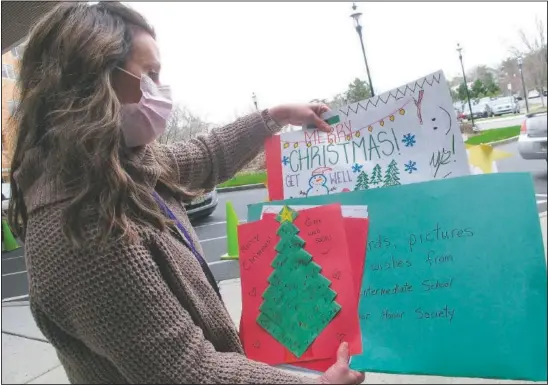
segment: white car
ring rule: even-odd
[[[526,116],[526,118],[522,124],[520,135],[518,141],[518,151],[523,159],[547,159],[547,112],[541,113],[533,113]]]
[[[505,97],[497,99],[491,103],[492,109],[492,114],[496,116],[509,113],[517,114],[520,113],[520,108],[518,104],[513,96],[509,97]]]

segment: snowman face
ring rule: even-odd
[[[327,180],[325,176],[323,175],[316,175],[312,177],[310,181],[311,186],[321,186],[327,182]]]

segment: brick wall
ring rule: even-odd
[[[14,134],[13,126],[10,120],[10,106],[12,101],[17,101],[16,80],[2,77],[2,101],[1,118],[2,122],[1,126],[2,146],[1,161],[2,159],[2,176],[6,181],[9,173],[6,170],[10,168],[11,156],[13,150]],[[9,51],[2,55],[2,64],[7,64],[12,65],[17,75],[18,69],[18,59],[14,57],[11,51]]]

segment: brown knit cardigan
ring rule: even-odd
[[[132,222],[139,236],[137,242],[114,240],[100,244],[96,240],[97,216],[91,213],[85,227],[88,241],[84,248],[74,248],[63,235],[61,212],[67,201],[66,192],[42,166],[40,159],[27,159],[23,162],[34,167],[24,167],[14,176],[22,191],[29,215],[25,251],[29,277],[31,309],[39,328],[55,348],[71,383],[124,383],[263,384],[304,383],[308,380],[246,358],[236,329],[221,299],[195,257],[172,231],[162,231]],[[272,134],[265,125],[260,113],[255,113],[214,131],[206,136],[169,146],[151,145],[139,150],[126,166],[138,171],[150,187],[151,195],[159,177],[158,157],[177,169],[180,184],[187,189],[210,189],[231,177],[258,153],[265,138]],[[169,195],[161,194],[169,207],[188,230],[201,254],[201,248],[182,205]]]

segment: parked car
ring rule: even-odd
[[[218,194],[216,190],[212,191],[204,194],[194,199],[190,202],[185,203],[184,206],[190,219],[192,220],[206,217],[212,214],[215,210],[218,204]]]
[[[509,113],[517,114],[520,113],[520,107],[514,97],[510,96],[508,97],[504,97],[496,99],[493,103],[493,115],[497,116]]]
[[[488,117],[493,116],[492,109],[490,103],[487,102],[485,103],[480,102],[475,105],[471,106],[473,111],[477,111],[480,115],[479,117],[487,118]]]
[[[491,116],[491,110],[488,104],[474,104],[476,105],[472,105],[472,114],[474,118],[485,118]],[[465,105],[462,114],[463,119],[470,120],[470,110],[468,106],[469,105]]]
[[[546,112],[540,112],[538,113],[532,113],[527,115],[523,123],[522,123],[520,135],[518,141],[518,151],[523,159],[547,159],[547,127],[548,121]]]
[[[454,109],[455,113],[455,114],[457,118],[457,120],[461,121],[463,118],[463,113],[457,108]]]

